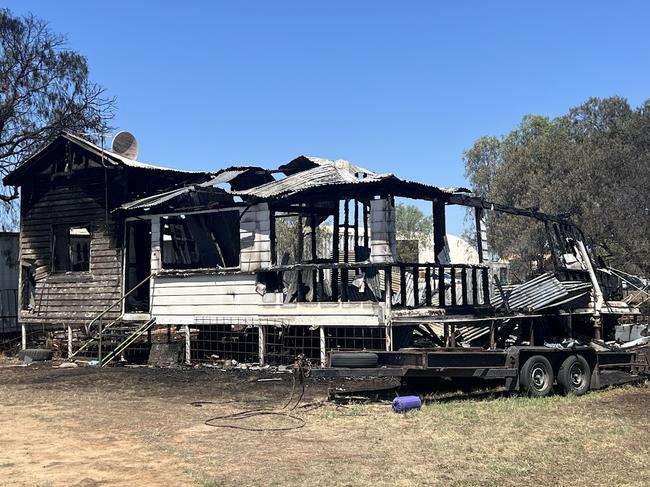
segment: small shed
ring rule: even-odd
[[[19,251],[19,234],[14,232],[0,232],[0,335],[16,333],[18,330],[17,308],[18,298],[18,273]]]

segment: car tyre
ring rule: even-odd
[[[540,355],[535,355],[526,360],[520,371],[520,385],[522,390],[528,395],[532,397],[545,397],[552,393],[553,388],[554,376],[552,367],[548,359]]]

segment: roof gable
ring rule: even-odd
[[[26,175],[31,174],[33,170],[38,170],[42,167],[42,162],[55,151],[61,148],[61,145],[67,142],[72,144],[100,158],[103,163],[109,166],[124,167],[174,175],[192,176],[192,175],[208,177],[210,173],[202,171],[191,171],[169,168],[146,163],[130,159],[110,151],[104,149],[89,141],[69,132],[62,132],[55,139],[33,155],[11,172],[4,177],[3,183],[8,186],[19,186]]]

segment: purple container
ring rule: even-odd
[[[420,409],[422,402],[419,396],[403,396],[401,397],[396,397],[392,402],[392,408],[394,412],[399,413],[414,409]]]

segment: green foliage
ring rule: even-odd
[[[398,203],[396,207],[395,217],[397,237],[397,252],[399,260],[403,262],[417,262],[419,255],[419,245],[430,245],[432,236],[432,216],[426,216],[417,206]]]
[[[466,174],[478,194],[493,201],[525,208],[535,208],[548,213],[565,215],[582,227],[592,248],[613,265],[625,268],[632,272],[650,273],[650,140],[650,100],[633,110],[624,98],[614,97],[605,99],[593,98],[555,119],[538,116],[526,116],[515,130],[503,137],[483,137],[464,153]],[[547,264],[548,251],[542,225],[531,225],[528,219],[491,214],[488,223],[489,240],[499,255],[515,258],[524,266],[536,261],[538,268]]]
[[[19,18],[6,9],[0,9],[0,179],[64,129],[80,133],[106,131],[107,121],[112,117],[113,100],[105,98],[103,88],[89,80],[87,58],[76,52],[65,48],[65,38],[52,32],[47,23],[31,15]],[[0,184],[0,221],[11,224],[16,215],[15,208],[8,207],[19,197],[16,190],[4,187]]]
[[[395,209],[396,230],[399,239],[410,240],[423,240],[430,241],[432,230],[432,217],[425,215],[417,206],[398,203]]]

